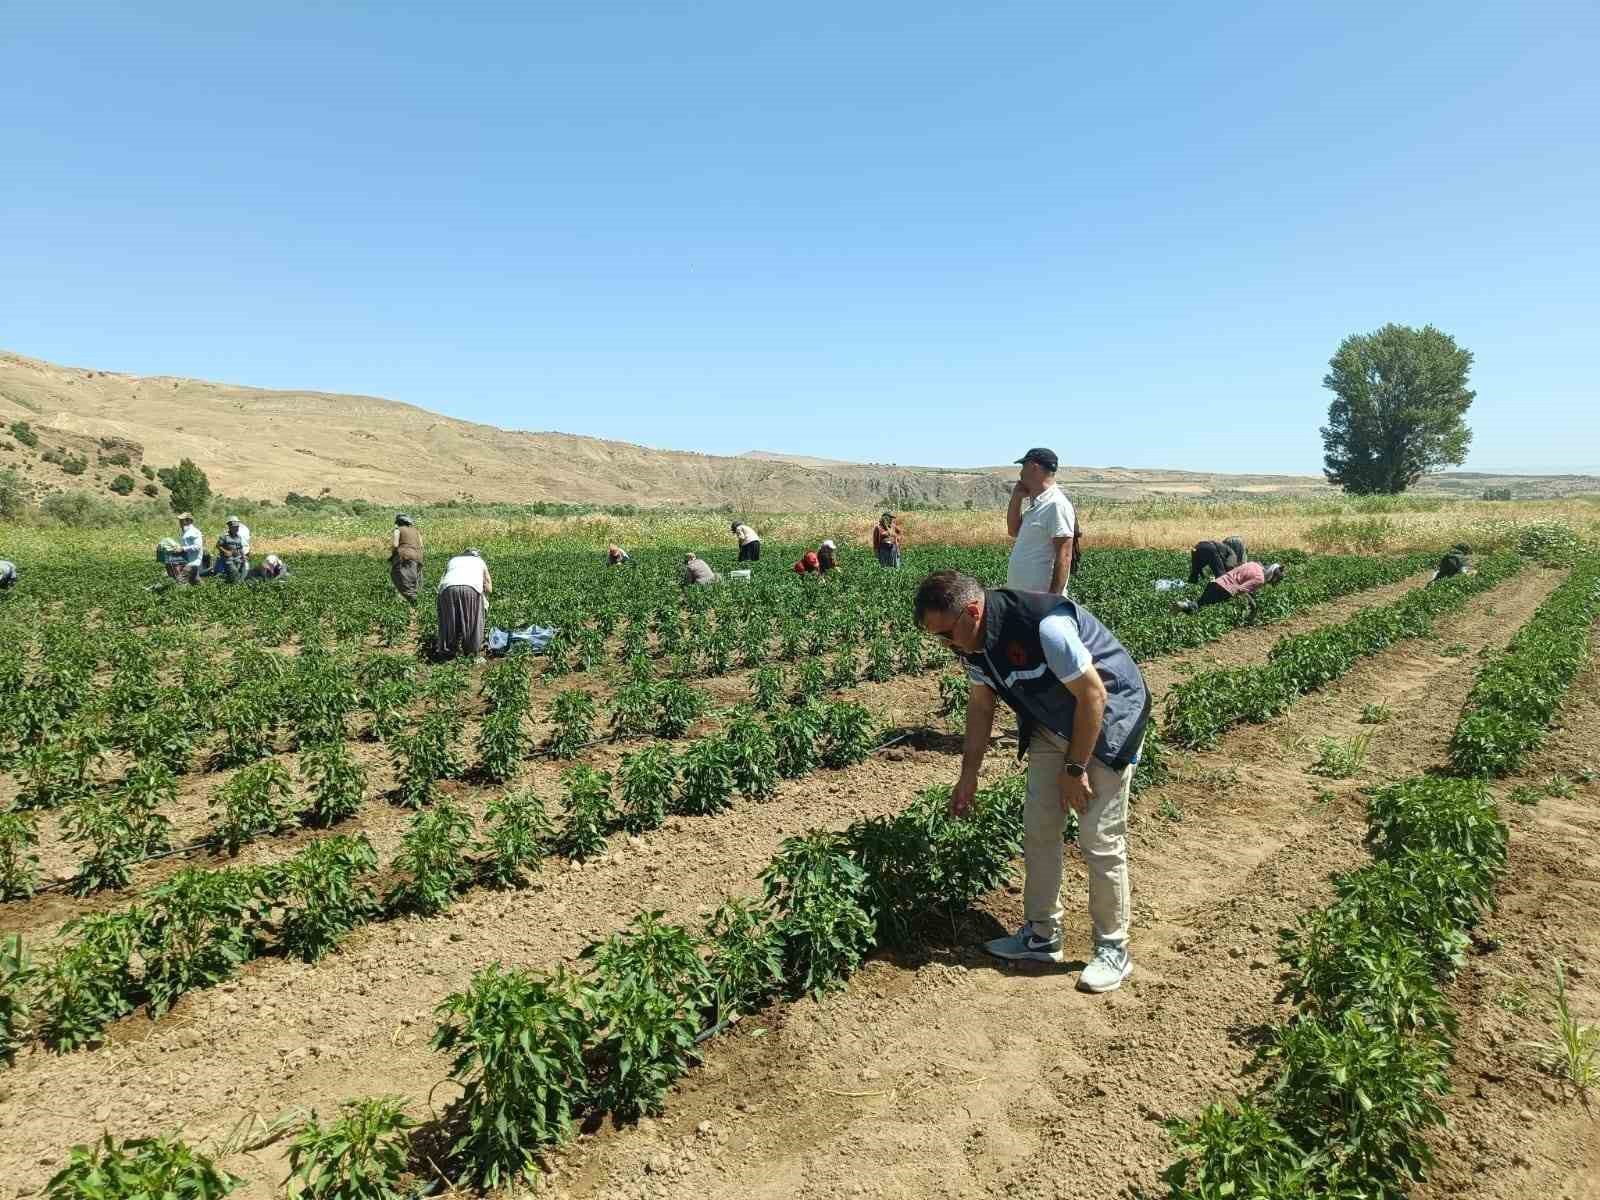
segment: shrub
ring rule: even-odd
[[[450,1077],[465,1090],[449,1111],[457,1135],[450,1153],[462,1166],[458,1180],[483,1189],[503,1187],[535,1174],[534,1156],[541,1147],[561,1142],[568,1136],[573,1116],[587,1089],[583,1054],[589,1019],[573,999],[571,982],[561,974],[549,977],[503,968],[497,961],[474,975],[467,990],[447,997],[436,1011],[440,1021],[432,1041],[433,1048],[454,1054]]]
[[[422,718],[410,735],[402,741],[399,748],[403,758],[397,797],[399,804],[414,809],[421,808],[433,800],[437,780],[459,775],[462,765],[455,746],[460,733],[459,720],[453,712],[430,712]]]
[[[596,1099],[600,1106],[624,1118],[659,1112],[668,1087],[693,1064],[695,1040],[703,1014],[714,1006],[715,986],[694,937],[680,926],[661,924],[661,912],[639,914],[626,930],[585,948],[581,956],[592,961],[590,985],[585,991],[585,1006],[598,1030],[594,1040],[594,1058],[597,1064]]]
[[[75,1145],[70,1150],[67,1165],[46,1184],[44,1200],[220,1200],[244,1181],[219,1168],[209,1157],[185,1144],[175,1135],[119,1141],[108,1134],[95,1146]]]
[[[557,694],[552,702],[551,719],[554,727],[546,743],[548,752],[556,758],[571,758],[593,739],[593,726],[596,713],[596,704],[592,695],[582,689],[568,689]]]
[[[360,765],[343,742],[330,740],[310,747],[300,755],[300,771],[308,785],[311,801],[307,814],[312,824],[327,827],[354,816],[361,809],[367,780],[365,768]]]
[[[782,702],[787,686],[787,680],[781,667],[767,666],[758,669],[752,673],[750,680],[752,702],[755,708],[761,711],[768,712],[775,710]]]
[[[169,499],[173,512],[193,511],[204,508],[212,492],[206,474],[190,458],[183,458],[177,467],[158,468],[157,476],[170,492]]]
[[[144,961],[143,985],[153,1015],[160,1015],[184,992],[217,984],[233,976],[241,964],[256,955],[255,919],[246,919],[255,895],[257,880],[253,872],[185,868],[147,893],[148,912],[140,930],[141,955]]]
[[[481,723],[476,745],[479,769],[485,777],[496,782],[505,782],[515,774],[522,760],[531,747],[532,737],[525,727],[523,710],[515,707],[495,708]]]
[[[863,761],[874,749],[875,733],[871,713],[863,706],[845,700],[826,705],[823,711],[820,734],[819,758],[824,767],[841,768]]]
[[[489,823],[487,836],[479,845],[479,851],[486,854],[483,870],[484,876],[493,886],[504,888],[524,886],[528,873],[537,869],[546,847],[554,840],[554,830],[541,798],[529,788],[502,794],[489,802],[486,813]]]
[[[10,423],[9,432],[19,443],[32,449],[38,447],[39,443],[38,435],[27,421],[17,420]]]
[[[375,871],[379,857],[365,836],[336,835],[317,839],[293,857],[265,871],[262,888],[283,908],[278,940],[285,952],[312,963],[324,957],[349,930],[364,923],[378,911],[377,899],[370,885],[360,878]]]
[[[670,680],[656,687],[656,737],[674,739],[682,737],[703,714],[706,707],[706,698],[701,692],[679,681]]]
[[[114,493],[126,496],[133,492],[135,485],[135,481],[133,477],[125,473],[120,473],[113,478],[108,486]]]
[[[654,744],[639,751],[623,755],[619,775],[621,783],[621,821],[624,829],[634,834],[657,828],[664,822],[678,770],[669,746]]]
[[[61,825],[68,841],[90,847],[70,887],[75,895],[84,896],[103,889],[125,887],[134,861],[170,848],[171,823],[158,809],[176,802],[176,782],[171,772],[158,762],[136,762],[118,789],[110,794],[91,793],[70,806]]]
[[[0,1064],[12,1065],[16,1054],[29,1037],[33,989],[37,972],[24,949],[20,933],[0,937]]]
[[[410,1132],[417,1124],[404,1114],[405,1100],[394,1095],[347,1101],[341,1105],[339,1118],[324,1127],[314,1109],[297,1134],[289,1149],[290,1176],[286,1182],[291,1195],[306,1200],[404,1200],[408,1192],[400,1185],[407,1168]]]
[[[677,812],[688,815],[712,815],[731,807],[734,782],[732,755],[727,742],[723,738],[707,737],[696,740],[681,755],[678,762],[679,790],[675,806]]]
[[[613,818],[610,774],[585,766],[576,766],[565,771],[561,777],[564,789],[563,803],[565,819],[558,843],[561,853],[577,861],[583,861],[604,853],[608,828]]]
[[[768,727],[747,710],[735,714],[728,724],[725,738],[729,754],[734,786],[740,793],[751,799],[766,799],[775,793],[777,782],[777,751],[775,739]]]
[[[418,813],[402,840],[401,848],[393,863],[395,869],[408,875],[409,879],[396,884],[385,899],[385,906],[392,912],[409,912],[424,916],[436,915],[450,906],[457,890],[470,881],[472,869],[464,854],[472,840],[473,824],[469,815],[446,799],[430,810]]]
[[[40,1038],[49,1049],[64,1053],[95,1042],[109,1023],[131,1012],[138,995],[129,966],[138,943],[143,914],[136,906],[118,913],[92,914],[69,921],[60,931],[67,944],[39,973],[38,1005]]]
[[[610,709],[611,736],[618,738],[648,733],[656,722],[656,698],[654,685],[648,682],[634,682],[620,688],[614,697]]]
[[[68,475],[78,476],[84,473],[88,465],[87,459],[81,456],[65,456],[60,460],[59,464],[62,471]]]
[[[737,1013],[751,1012],[782,985],[783,977],[783,944],[769,913],[741,899],[733,899],[724,903],[707,922],[704,935],[711,951],[708,966],[716,991],[717,1020],[723,1023]]]
[[[821,731],[823,718],[820,708],[810,703],[797,705],[772,721],[777,770],[783,778],[797,778],[810,772],[817,763],[817,739]]]
[[[803,837],[788,837],[761,876],[766,902],[776,915],[776,927],[784,947],[786,978],[801,991],[818,994],[838,985],[858,967],[873,938],[875,929],[866,907],[867,885],[865,873],[848,857],[846,844],[839,835],[816,831]]]
[[[37,886],[39,875],[39,860],[31,848],[38,844],[37,818],[30,813],[10,808],[0,809],[0,901],[32,897]]]
[[[155,483],[147,483],[140,489],[145,496],[154,498],[160,495],[160,488]]]
[[[276,833],[295,823],[292,782],[285,768],[275,760],[265,760],[240,769],[233,778],[214,792],[210,801],[212,835],[229,855],[237,855],[244,844],[262,833]]]

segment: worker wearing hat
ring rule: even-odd
[[[1058,456],[1048,448],[1034,447],[1017,460],[1021,467],[1018,482],[1013,486],[1007,510],[1007,532],[1014,540],[1008,563],[1006,587],[1013,590],[1067,594],[1070,581],[1076,526],[1074,507],[1055,481]]]
[[[204,551],[204,535],[194,521],[192,514],[188,512],[181,512],[177,517],[180,533],[178,539],[182,550],[183,562],[182,579],[191,584],[198,582]]]

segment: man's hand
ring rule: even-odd
[[[1013,486],[1011,492],[1012,497],[1017,498],[1027,498],[1029,494],[1026,484],[1019,479]]]
[[[951,816],[959,818],[964,817],[970,809],[974,801],[977,790],[977,781],[963,776],[954,787],[949,804],[949,812]]]
[[[1086,773],[1082,775],[1074,776],[1063,770],[1059,777],[1060,802],[1064,813],[1070,811],[1075,812],[1081,816],[1085,814],[1088,804],[1094,796]]]

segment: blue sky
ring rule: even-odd
[[[1148,4],[1120,14],[1072,3],[757,5],[12,5],[0,43],[0,347],[75,365],[387,396],[470,419],[726,454],[757,448],[849,459],[952,465],[1003,462],[1042,442],[1073,464],[1302,471],[1319,469],[1325,363],[1343,336],[1392,321],[1440,326],[1476,353],[1473,468],[1572,468],[1600,462],[1600,408],[1594,387],[1600,280],[1600,8],[1591,3]]]

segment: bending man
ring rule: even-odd
[[[974,578],[956,571],[938,571],[924,578],[913,601],[915,621],[965,659],[970,683],[962,767],[950,804],[952,815],[963,816],[973,802],[999,696],[1018,715],[1020,748],[1028,757],[1028,790],[1025,809],[1024,923],[1014,935],[987,942],[986,951],[1007,960],[1063,961],[1061,888],[1063,835],[1068,809],[1079,814],[1079,846],[1087,865],[1093,955],[1078,979],[1080,989],[1099,993],[1116,989],[1132,970],[1128,947],[1132,907],[1125,837],[1130,786],[1150,712],[1150,696],[1137,665],[1116,639],[1088,610],[1059,594],[983,588]]]

